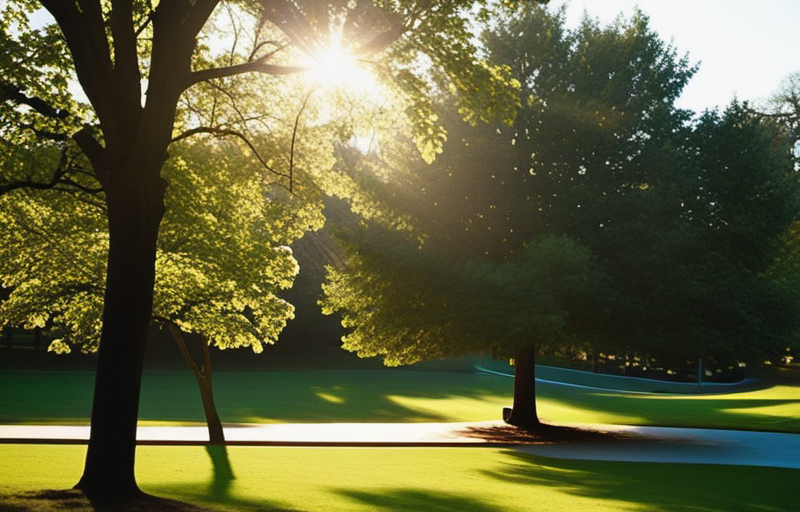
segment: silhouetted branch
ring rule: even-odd
[[[29,177],[24,179],[11,181],[0,184],[0,196],[18,189],[27,189],[50,190],[73,191],[77,190],[90,194],[97,194],[103,191],[102,187],[91,187],[80,183],[73,179],[69,174],[79,174],[92,175],[80,167],[73,164],[74,159],[69,156],[68,148],[64,147],[61,151],[61,155],[49,181],[36,181]]]
[[[308,101],[315,90],[312,88],[306,95],[301,106],[296,116],[292,134],[290,151],[289,172],[289,193],[293,192],[293,174],[294,158],[296,138],[300,119],[302,114],[306,108]]]
[[[57,119],[64,119],[69,116],[69,112],[65,110],[54,107],[44,100],[40,98],[28,96],[22,92],[22,89],[7,82],[0,82],[0,100],[9,100],[20,105],[26,105],[38,113],[50,118]]]
[[[250,62],[226,67],[207,69],[194,72],[190,74],[186,88],[198,83],[218,78],[223,78],[251,72],[273,75],[285,75],[294,74],[306,71],[307,67],[295,66],[288,66],[269,64],[260,61]]]
[[[205,133],[220,136],[233,136],[238,138],[244,142],[255,156],[263,167],[277,176],[289,179],[291,188],[292,175],[288,174],[282,173],[275,170],[267,163],[250,141],[244,134],[235,130],[229,129],[210,127],[199,127],[187,130],[172,139],[173,143],[178,141],[198,134]]]

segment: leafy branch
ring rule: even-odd
[[[236,137],[245,143],[261,165],[273,174],[279,177],[289,179],[289,185],[287,188],[291,193],[292,189],[292,169],[291,165],[288,173],[283,173],[274,169],[261,155],[257,149],[245,134],[236,130],[217,127],[202,126],[189,129],[174,137],[171,141],[174,143],[192,136],[203,133],[210,134],[222,137],[227,136],[231,136]]]

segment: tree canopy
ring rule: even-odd
[[[653,32],[641,11],[603,27],[587,17],[576,30],[565,29],[563,11],[525,5],[512,14],[498,17],[482,37],[491,62],[507,66],[521,85],[520,109],[512,126],[473,127],[460,121],[443,105],[440,112],[450,134],[440,158],[429,167],[400,158],[412,172],[379,185],[375,196],[392,205],[409,224],[412,242],[385,241],[383,236],[349,235],[349,266],[333,271],[324,305],[343,312],[352,333],[345,337],[345,347],[366,355],[382,354],[391,363],[468,353],[492,353],[499,338],[518,348],[525,345],[568,353],[600,351],[613,354],[641,353],[675,364],[705,356],[723,365],[768,356],[786,345],[797,322],[795,298],[769,274],[787,229],[796,216],[797,186],[782,131],[738,105],[696,117],[673,104],[696,69]],[[571,298],[560,302],[561,317],[551,316],[549,287]],[[486,275],[514,277],[493,288]],[[422,192],[414,198],[402,191],[410,181]],[[549,269],[551,261],[570,266],[570,273]]]

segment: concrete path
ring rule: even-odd
[[[282,424],[224,424],[224,431],[227,443],[233,445],[241,444],[256,445],[304,445],[315,446],[338,445],[348,446],[371,445],[391,446],[482,445],[491,444],[490,440],[480,438],[470,434],[470,428],[486,428],[503,423],[493,422],[481,422],[455,423],[327,423],[305,424],[298,423]],[[0,442],[30,442],[85,443],[89,438],[89,426],[79,426],[1,425],[0,430]],[[208,429],[204,426],[140,426],[136,433],[140,444],[200,444],[208,441]]]
[[[588,441],[523,444],[518,440],[487,434],[507,431],[508,427],[503,422],[472,422],[466,423],[358,423],[302,424],[230,424],[225,426],[226,441],[231,445],[296,446],[377,446],[432,447],[436,446],[511,447],[524,452],[547,457],[594,460],[681,463],[724,464],[800,468],[800,434],[796,434],[660,427],[646,427],[611,425],[580,425],[586,429],[622,434],[615,437]],[[14,425],[0,427],[0,443],[85,443],[89,436],[89,426],[57,426]],[[201,444],[209,440],[205,426],[166,427],[143,426],[138,429],[139,444]]]
[[[673,463],[716,464],[800,468],[800,434],[793,434],[728,430],[610,425],[584,425],[588,428],[631,435],[627,438],[571,443],[526,445],[516,448],[522,451],[546,457],[590,460]]]

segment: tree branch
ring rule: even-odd
[[[291,174],[287,174],[281,173],[273,169],[263,158],[245,135],[235,130],[210,127],[199,127],[187,130],[172,139],[173,143],[198,134],[204,133],[221,136],[234,136],[240,139],[249,147],[251,151],[256,157],[263,167],[275,175],[281,177],[288,179],[291,187],[292,178]]]
[[[26,105],[31,108],[36,112],[47,117],[61,120],[66,118],[70,115],[68,111],[54,107],[44,100],[37,97],[30,97],[24,94],[21,88],[6,82],[0,82],[0,100],[9,100],[19,105]]]
[[[289,185],[288,189],[291,194],[293,191],[293,172],[296,137],[299,125],[299,122],[302,115],[307,106],[308,101],[315,90],[313,87],[306,95],[301,106],[296,116],[292,134],[290,150],[289,173],[288,172]]]
[[[131,0],[112,0],[111,21],[111,31],[114,42],[114,72],[118,87],[125,88],[128,92],[121,97],[137,99],[134,105],[138,109],[141,95],[141,79],[138,60],[136,31],[133,22],[133,12]]]
[[[308,70],[308,68],[299,66],[287,66],[267,64],[259,60],[257,61],[219,68],[208,69],[192,72],[189,76],[186,88],[201,82],[219,78],[223,78],[251,72],[256,72],[271,75],[286,75],[300,73]]]
[[[93,128],[87,125],[73,135],[72,138],[78,145],[89,160],[96,174],[97,178],[103,186],[107,186],[108,172],[105,155],[105,149],[95,138],[91,132]]]
[[[82,88],[93,107],[106,135],[106,143],[113,147],[122,146],[122,141],[113,139],[113,136],[120,133],[119,128],[126,126],[131,121],[120,115],[120,109],[126,105],[120,105],[117,87],[101,4],[98,0],[74,0],[69,2],[62,0],[41,0],[41,4],[52,14],[60,28],[71,54],[77,76]]]
[[[79,190],[91,194],[96,194],[102,192],[103,188],[93,188],[79,183],[68,175],[73,172],[84,172],[78,167],[72,165],[73,160],[69,155],[67,146],[61,149],[61,155],[58,164],[53,172],[52,176],[48,182],[43,182],[35,181],[30,178],[4,183],[0,185],[0,196],[18,189],[59,190]],[[67,186],[67,188],[62,188],[62,186]]]

